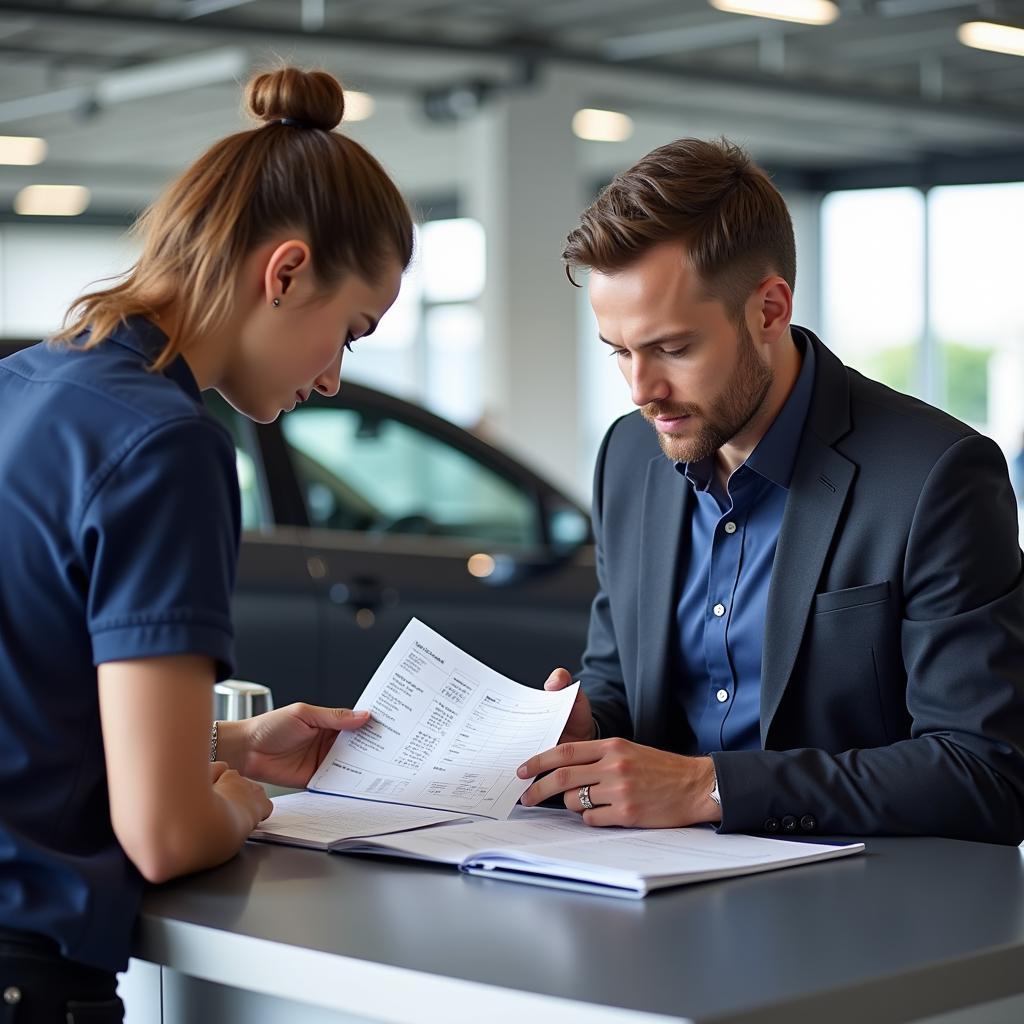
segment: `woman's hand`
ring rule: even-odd
[[[221,722],[218,728],[220,753],[246,777],[285,787],[304,788],[328,752],[339,732],[358,729],[370,720],[370,712],[313,706],[303,703],[295,703],[240,722]]]
[[[273,805],[260,784],[242,776],[238,772],[226,767],[219,771],[213,783],[214,793],[229,803],[238,817],[243,831],[242,835],[246,835],[273,812]]]

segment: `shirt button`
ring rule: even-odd
[[[776,833],[779,831],[780,825],[779,819],[775,817],[769,817],[764,820],[762,827],[766,833]]]
[[[718,702],[722,703],[726,702],[729,698],[729,694],[727,690],[723,688],[717,691],[716,696]]]
[[[813,831],[817,828],[817,823],[815,817],[809,814],[801,817],[800,821],[800,825],[803,830],[808,832]]]
[[[781,825],[784,832],[795,832],[797,829],[797,820],[795,816],[791,815],[785,815],[781,821]]]
[[[713,608],[713,614],[717,617],[722,617],[725,613],[726,610],[724,605],[718,602]]]
[[[724,524],[724,531],[728,534],[734,534],[737,529],[735,522],[729,521]]]

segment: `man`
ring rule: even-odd
[[[724,831],[794,834],[929,834],[1016,844],[1024,840],[1024,590],[1015,505],[1004,458],[994,443],[946,414],[848,370],[811,332],[790,325],[796,253],[788,210],[766,175],[732,144],[682,140],[658,149],[616,179],[584,214],[565,251],[568,270],[590,268],[589,293],[604,342],[623,373],[638,411],[611,426],[598,457],[593,501],[599,583],[581,675],[583,685],[559,746],[530,759],[519,772],[526,779],[544,772],[523,797],[528,806],[558,794],[590,824],[667,827],[714,821]],[[871,303],[871,267],[849,285]],[[547,688],[568,686],[568,673],[557,669]]]

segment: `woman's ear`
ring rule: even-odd
[[[264,274],[264,290],[267,303],[279,306],[284,300],[295,279],[311,269],[311,255],[308,243],[299,239],[290,239],[283,242],[274,249],[267,262]]]

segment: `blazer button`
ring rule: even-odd
[[[801,829],[808,832],[814,831],[817,827],[817,822],[814,816],[808,814],[801,817],[800,824]]]
[[[763,828],[766,833],[777,833],[780,828],[780,820],[774,817],[768,817],[763,823]]]
[[[781,824],[783,831],[790,832],[795,832],[797,828],[797,819],[792,815],[786,815],[781,819]]]

